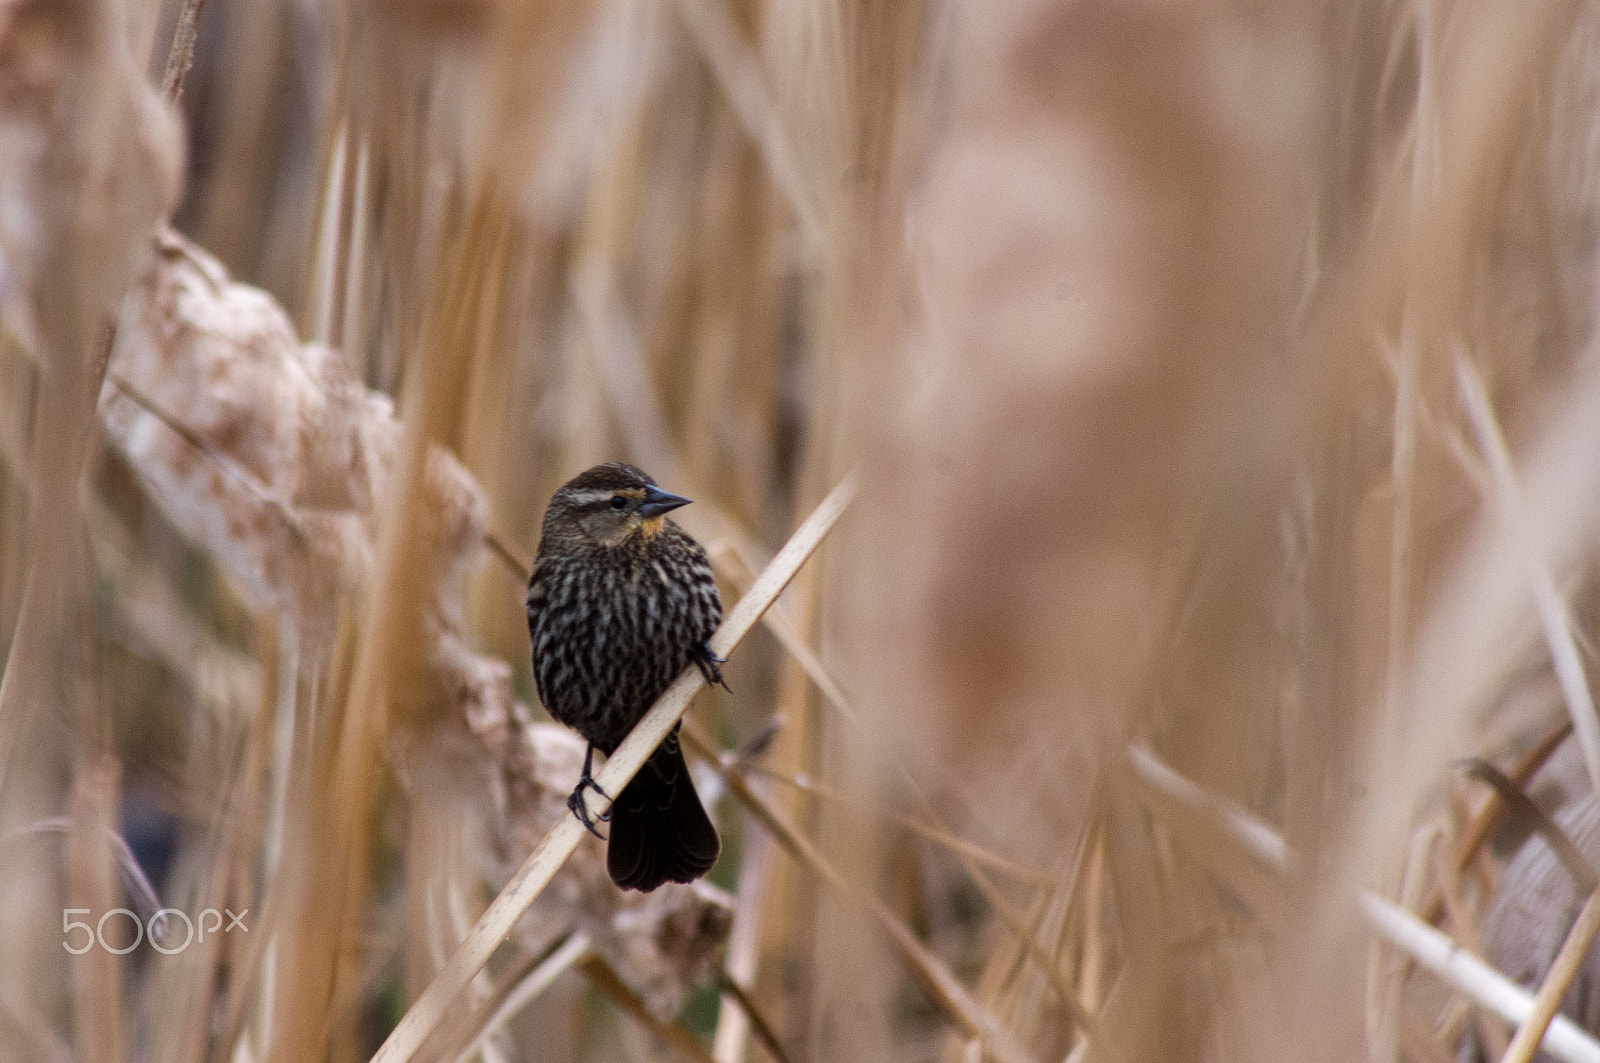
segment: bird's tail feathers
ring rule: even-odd
[[[651,758],[619,796],[612,808],[607,863],[609,875],[619,887],[649,892],[667,881],[686,883],[702,877],[712,868],[721,850],[719,837],[697,794],[677,743],[670,739]]]

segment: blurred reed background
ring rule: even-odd
[[[414,1055],[427,1060],[1366,1060],[1530,1059],[1555,1006],[1599,1028],[1599,723],[1589,688],[1600,519],[1600,359],[1594,329],[1600,211],[1600,11],[1572,0],[1328,0],[1322,3],[992,0],[0,0],[0,985],[0,1059],[296,1063],[369,1059],[564,808],[583,746],[545,721],[530,679],[521,595],[544,504],[559,483],[599,460],[630,459],[696,502],[682,522],[708,546],[730,605],[836,483],[860,470],[849,512],[689,718],[726,852],[708,883],[622,897],[587,839]],[[135,946],[132,916],[244,911],[243,927],[186,941],[174,915]],[[1558,1019],[1545,1047],[1564,1061],[1600,1059],[1595,1041]]]

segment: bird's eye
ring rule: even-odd
[[[610,501],[610,505],[613,510],[624,510],[627,506],[627,501],[625,497],[621,495],[614,495]]]

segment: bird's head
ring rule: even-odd
[[[666,513],[690,503],[688,499],[662,491],[649,476],[635,466],[621,463],[605,463],[591,468],[563,485],[553,496],[544,518],[542,534],[548,547],[581,549],[590,546],[615,547],[650,541],[663,530]]]

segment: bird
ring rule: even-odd
[[[697,794],[680,747],[677,726],[601,816],[592,818],[585,800],[586,789],[608,797],[590,774],[596,748],[609,757],[662,693],[692,663],[710,683],[725,684],[719,666],[726,662],[708,643],[723,614],[710,562],[700,544],[665,515],[691,502],[661,489],[649,475],[632,465],[612,461],[589,469],[558,488],[546,509],[527,591],[532,667],[540,700],[554,719],[578,732],[588,742],[580,780],[566,803],[575,816],[596,836],[595,818],[608,822],[607,871],[618,887],[648,892],[668,881],[688,883],[708,873],[720,853],[720,839]]]

